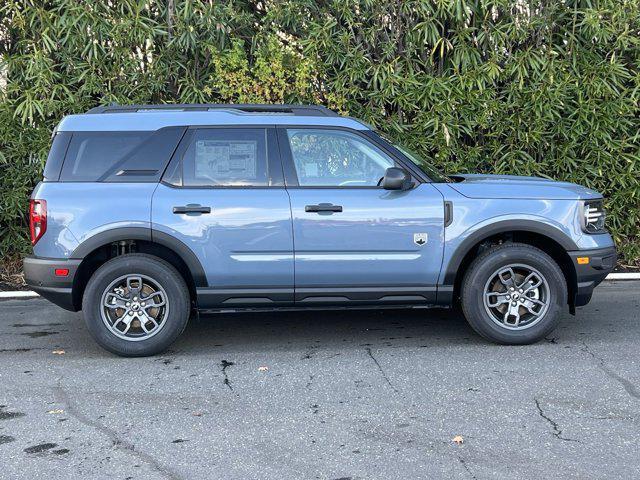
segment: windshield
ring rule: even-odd
[[[378,132],[380,136],[384,138],[408,158],[431,178],[434,182],[441,183],[448,183],[452,181],[445,175],[440,172],[425,159],[422,156],[403,146],[394,140]]]

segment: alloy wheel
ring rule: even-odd
[[[120,338],[129,341],[141,341],[152,337],[163,329],[169,312],[169,305],[166,292],[156,280],[146,275],[131,274],[121,276],[109,284],[103,293],[101,301],[101,316],[104,323],[111,333]]]
[[[540,272],[529,265],[521,264],[512,264],[500,268],[491,275],[485,285],[483,293],[483,300],[486,311],[494,322],[501,327],[511,330],[522,330],[531,327],[541,321],[548,310],[550,298],[548,282]]]

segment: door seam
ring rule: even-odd
[[[292,248],[293,270],[293,298],[292,300],[295,305],[296,301],[296,256],[295,239],[294,228],[293,213],[290,193],[289,193],[287,188],[285,186],[285,191],[286,191],[289,203],[290,213],[290,225],[292,237]]]

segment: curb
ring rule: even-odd
[[[39,297],[39,294],[33,291],[0,291],[0,299],[4,299],[27,298],[32,298]]]
[[[31,298],[35,298],[39,297],[39,294],[33,291],[0,291],[0,299],[8,299]],[[640,273],[610,273],[605,279],[605,281],[619,281],[640,280]]]
[[[610,281],[615,280],[640,280],[640,273],[611,273],[604,279]]]

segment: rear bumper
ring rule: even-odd
[[[28,256],[23,260],[23,265],[25,280],[28,286],[44,298],[61,307],[67,310],[74,311],[79,310],[75,306],[73,295],[73,284],[77,269],[82,260],[70,259],[55,259],[43,258],[32,256]],[[65,276],[55,276],[55,269],[68,269],[69,273]]]
[[[576,274],[576,288],[574,294],[574,306],[584,306],[590,301],[594,288],[603,281],[608,274],[615,268],[617,260],[617,253],[615,247],[610,247],[602,249],[572,251],[568,253],[571,258]],[[588,257],[589,261],[585,264],[578,264],[578,257]]]

